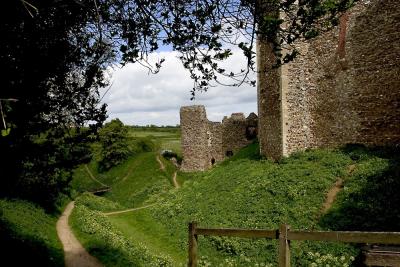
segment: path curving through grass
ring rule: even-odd
[[[132,164],[128,170],[128,171],[124,177],[122,178],[121,182],[127,181],[125,180],[131,175],[134,170],[140,163],[140,161],[137,161],[133,164]]]
[[[86,163],[84,166],[86,171],[91,179],[96,182],[105,187],[107,187],[109,186],[105,184],[96,178],[95,177],[90,170],[87,165]]]
[[[180,188],[180,186],[177,181],[177,171],[175,171],[173,177],[173,181],[175,188]]]
[[[325,214],[332,206],[335,200],[337,195],[343,188],[344,181],[342,178],[338,178],[335,183],[333,187],[328,191],[325,202],[323,204],[322,210],[322,214]],[[347,167],[347,175],[351,175],[355,169],[356,168],[356,164],[352,164]]]
[[[65,267],[100,267],[104,266],[99,262],[99,260],[89,254],[77,239],[73,233],[68,223],[69,217],[74,207],[74,201],[71,201],[66,207],[64,211],[57,222],[56,227],[58,236],[63,246],[65,258]]]
[[[153,203],[155,204],[152,204],[136,208],[134,208],[118,211],[103,213],[103,214],[108,216],[109,215],[114,215],[130,212],[139,210],[151,207],[156,205],[158,203]]]
[[[152,204],[140,207],[117,211],[109,212],[102,213],[107,216],[112,215],[116,215],[124,213],[131,212],[139,210],[148,208],[156,205],[158,203],[153,203],[155,204]],[[180,188],[180,186],[178,182],[177,181],[177,171],[175,171],[173,175],[173,176],[172,180],[175,188]],[[164,164],[161,160],[159,156],[157,154],[156,159],[159,164],[161,170],[165,172],[166,170],[166,168]],[[122,179],[125,180],[126,178]],[[128,176],[127,174],[126,176]]]
[[[165,171],[165,166],[161,160],[157,154],[156,159],[158,162],[160,166],[160,169],[163,171]]]
[[[175,188],[180,188],[179,182],[178,184],[176,177],[177,179],[177,171],[175,171],[173,175],[173,176],[172,180]],[[159,155],[157,155],[156,158],[160,166],[160,169],[163,171],[167,170],[166,169],[164,164],[159,157]]]

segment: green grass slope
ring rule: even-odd
[[[75,170],[73,178],[71,185],[73,189],[79,192],[93,191],[106,185],[110,186],[127,176],[128,176],[133,172],[136,165],[142,160],[137,158],[143,155],[141,154],[130,157],[125,161],[121,164],[112,168],[106,172],[99,172],[98,165],[95,158],[89,164],[81,166]],[[93,180],[87,170],[96,178],[99,182]]]
[[[87,167],[91,173],[100,183],[93,180],[84,165],[75,170],[72,186],[77,192],[93,191],[106,185],[111,186],[111,191],[105,194],[106,197],[117,202],[122,206],[129,208],[140,206],[149,196],[161,194],[171,188],[172,184],[172,176],[175,169],[168,161],[161,159],[166,167],[166,170],[161,170],[159,164],[156,159],[157,152],[145,152],[131,157],[121,164],[110,169],[109,171],[100,173],[97,168],[96,162],[92,161]]]
[[[366,149],[359,146],[354,146],[344,150],[356,163],[356,168],[350,177],[345,181],[344,188],[338,195],[337,200],[327,214],[321,218],[320,225],[334,230],[363,231],[393,231],[400,232],[400,154],[398,149],[383,149],[379,148],[371,149]]]
[[[127,207],[138,207],[151,196],[155,196],[157,197],[170,189],[172,185],[169,180],[172,175],[170,170],[168,169],[164,171],[160,169],[160,166],[156,159],[156,152],[149,152],[138,155],[136,158],[131,164],[130,170],[126,173],[124,177],[117,179],[112,185],[112,190],[104,196]]]
[[[147,219],[146,225],[153,225],[153,233],[149,239],[157,238],[157,236],[170,236],[170,245],[178,251],[187,252],[187,223],[193,220],[206,227],[227,227],[277,229],[280,223],[288,223],[295,229],[319,229],[318,220],[321,208],[327,192],[332,186],[338,177],[345,177],[347,173],[347,167],[353,163],[350,157],[338,151],[320,150],[297,154],[278,163],[274,163],[264,160],[256,160],[258,148],[255,143],[237,156],[206,172],[197,174],[195,178],[185,183],[181,190],[172,192],[163,200],[161,204],[149,210],[131,214],[127,219],[136,228],[134,221]],[[276,264],[277,255],[276,241],[269,242],[265,240],[249,240],[233,238],[208,237],[200,239],[200,253],[203,257],[202,263],[214,266],[232,264],[240,266],[253,266],[257,264]],[[308,260],[308,252],[317,251],[324,254],[334,253],[340,256],[347,256],[351,255],[352,248],[335,244],[331,245],[319,243],[303,243],[293,244],[293,257],[295,266],[305,264]],[[118,223],[115,217],[111,219]]]
[[[149,266],[138,261],[137,256],[124,253],[135,247],[144,248],[146,257],[152,255],[157,259],[163,259],[163,264],[173,266],[182,266],[186,265],[187,243],[187,223],[196,220],[200,226],[211,227],[225,227],[277,229],[280,223],[289,223],[293,229],[376,230],[400,230],[398,225],[400,211],[397,206],[399,185],[399,159],[396,152],[385,152],[357,147],[333,150],[314,150],[295,154],[276,163],[259,158],[257,144],[252,144],[230,159],[205,172],[184,174],[181,179],[186,181],[180,189],[171,189],[164,194],[147,194],[147,202],[158,204],[149,208],[129,213],[106,217],[93,215],[99,207],[90,206],[91,201],[80,204],[81,212],[75,216],[82,219],[89,218],[90,223],[96,224],[99,228],[87,228],[84,232],[96,236],[105,229],[101,225],[107,225],[108,229],[126,244],[113,249],[113,255],[119,255],[118,261],[113,261],[106,257],[109,266],[124,266],[128,261],[139,266]],[[275,266],[277,259],[277,242],[260,239],[246,239],[219,237],[199,237],[200,266]],[[292,242],[292,266],[308,266],[312,264],[336,266],[345,266],[351,262],[350,257],[357,255],[357,250],[353,246],[336,243],[314,242]],[[338,178],[344,179],[344,188],[339,194],[336,202],[327,214],[320,214],[327,193]],[[119,197],[104,196],[112,201],[124,203],[123,195],[129,195],[127,191]],[[392,208],[393,214],[386,212],[380,207],[383,203]],[[94,221],[100,218],[108,223],[97,224]],[[371,213],[375,215],[374,219],[369,218]],[[152,261],[151,265],[157,266],[156,261]],[[350,173],[350,165],[355,169]]]
[[[156,251],[152,251],[143,243],[124,235],[118,228],[110,222],[110,219],[97,210],[106,209],[98,202],[95,210],[87,207],[85,202],[78,198],[76,201],[74,210],[70,218],[70,223],[76,235],[82,244],[88,251],[92,255],[99,259],[105,266],[171,266],[169,257]]]
[[[29,202],[17,200],[6,200],[2,199],[0,202],[0,242],[2,244],[0,252],[2,266],[64,266],[64,262],[63,249],[56,232],[56,228],[57,216],[48,214],[41,208]]]
[[[107,181],[112,190],[101,197],[87,193],[83,194],[76,199],[75,208],[70,218],[70,222],[74,231],[79,239],[89,252],[101,260],[107,266],[150,266],[172,266],[170,257],[162,253],[158,253],[152,246],[150,249],[140,240],[132,239],[119,230],[116,226],[112,224],[108,217],[104,216],[101,212],[126,209],[145,205],[149,204],[149,198],[151,198],[150,203],[154,203],[173,188],[170,178],[175,170],[170,162],[161,159],[165,165],[165,170],[161,170],[160,165],[156,159],[157,152],[147,152],[138,155],[127,160],[124,164],[115,167],[100,176],[101,181]],[[74,177],[78,179],[81,177]]]

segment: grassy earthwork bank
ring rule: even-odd
[[[56,224],[59,215],[58,211],[50,214],[42,208],[29,202],[20,200],[12,200],[0,199],[0,225],[1,261],[1,266],[64,266],[64,258],[62,245],[59,240],[56,231]]]
[[[278,162],[263,159],[258,153],[258,144],[254,143],[227,160],[204,172],[180,173],[170,161],[160,157],[159,151],[167,149],[180,154],[179,142],[180,134],[177,128],[159,130],[138,128],[131,128],[129,132],[135,152],[125,161],[107,171],[99,171],[97,160],[98,154],[98,144],[93,145],[94,158],[89,164],[80,166],[75,172],[72,186],[76,202],[75,208],[70,218],[70,224],[78,238],[91,254],[97,257],[107,266],[185,266],[187,259],[187,226],[189,221],[197,221],[201,227],[226,227],[260,229],[277,229],[280,223],[289,223],[292,229],[331,230],[400,231],[400,194],[400,155],[396,149],[368,148],[361,146],[349,146],[338,149],[317,149],[294,154]],[[10,266],[36,265],[41,266],[63,266],[63,252],[54,227],[60,211],[50,213],[31,203],[19,200],[1,199],[0,204],[0,235],[2,244],[7,244],[1,252],[3,263],[11,262]],[[218,237],[199,237],[199,266],[277,266],[277,241]],[[337,243],[313,242],[292,242],[292,266],[340,266],[357,265],[359,247]],[[343,180],[343,185],[333,204],[325,213],[323,209],[327,193],[339,178]],[[109,186],[112,190],[97,196],[86,192]],[[172,177],[177,170],[178,189],[173,186]],[[113,214],[106,213],[134,209],[128,212]],[[160,166],[157,157],[162,161],[164,168]],[[65,199],[58,206],[62,209]]]
[[[258,154],[258,145],[254,143],[229,159],[206,172],[183,174],[178,172],[179,189],[173,188],[170,178],[175,168],[170,162],[163,160],[167,170],[161,170],[156,159],[157,152],[150,152],[133,157],[125,163],[112,169],[108,173],[121,171],[120,175],[99,174],[98,179],[108,183],[114,190],[102,196],[85,194],[77,199],[71,222],[76,233],[86,248],[108,266],[185,266],[187,254],[187,223],[196,220],[201,227],[221,227],[277,229],[280,223],[289,223],[293,229],[307,229],[399,231],[400,211],[398,206],[400,185],[399,174],[399,157],[396,151],[385,149],[369,149],[359,146],[350,146],[340,149],[320,149],[297,153],[278,162],[262,159]],[[199,237],[199,266],[275,266],[277,262],[277,242],[268,240],[213,237]],[[357,263],[358,248],[350,245],[320,242],[292,242],[292,266],[346,266]],[[322,212],[327,193],[339,178],[343,180],[343,187],[332,207],[326,212]],[[105,216],[104,212],[137,207],[145,208],[119,214]],[[121,177],[128,172],[130,166],[134,166],[131,175],[122,182]]]
[[[111,185],[112,190],[100,197],[89,193],[85,193],[76,199],[75,208],[70,219],[70,223],[79,239],[92,255],[96,256],[99,259],[107,266],[149,266],[146,264],[152,264],[152,266],[162,266],[167,263],[172,262],[167,255],[157,252],[157,249],[150,249],[146,243],[142,243],[141,240],[133,239],[126,235],[110,221],[109,217],[105,216],[103,212],[123,210],[145,206],[152,205],[159,199],[163,198],[167,192],[173,188],[170,178],[172,175],[167,168],[161,171],[159,163],[156,161],[157,152],[147,152],[129,159],[125,168],[118,169],[119,166],[113,168],[118,170],[120,174]],[[108,173],[98,178],[107,177]],[[148,199],[152,195],[155,199]],[[167,164],[168,164],[164,159],[160,159]],[[110,172],[116,171],[112,169]]]
[[[142,142],[149,144],[156,144],[141,152],[136,153],[121,164],[112,168],[108,171],[100,172],[95,157],[87,166],[82,166],[76,170],[72,184],[76,192],[94,191],[100,187],[108,186],[112,189],[99,197],[89,193],[84,193],[76,199],[75,208],[70,218],[70,223],[79,239],[92,255],[96,256],[107,266],[154,266],[162,266],[173,262],[168,255],[158,252],[154,247],[148,248],[147,244],[137,239],[132,239],[121,232],[119,228],[115,226],[103,212],[108,212],[154,205],[160,199],[164,198],[173,187],[172,179],[175,168],[171,163],[159,155],[159,151],[167,149],[172,150],[173,144],[179,142],[180,135],[178,129],[160,128],[159,130],[144,128],[131,128],[129,134],[133,143]],[[157,158],[164,164],[162,169]],[[173,152],[180,152],[174,148]],[[96,147],[93,151],[96,155]]]
[[[83,202],[91,208],[102,205],[106,211],[123,209],[127,207],[139,206],[146,200],[148,195],[156,195],[164,193],[172,187],[172,165],[165,169],[162,173],[155,158],[156,152],[164,146],[168,149],[179,143],[179,128],[146,128],[130,128],[131,146],[134,152],[128,160],[106,172],[99,172],[98,166],[99,150],[100,145],[96,143],[92,144],[93,159],[89,164],[81,166],[75,170],[74,178],[71,184],[72,188],[72,196],[79,196],[77,210],[79,210],[79,201]],[[2,266],[64,266],[64,255],[62,245],[58,238],[56,230],[56,223],[65,205],[71,200],[64,196],[59,198],[59,202],[54,205],[55,209],[50,211],[30,202],[16,199],[0,199],[0,243],[2,244],[1,255]],[[109,185],[113,185],[113,191],[103,197],[94,198],[91,194],[81,194],[87,191],[92,191]],[[102,224],[100,229],[105,229],[106,224]],[[111,201],[107,199],[116,199],[122,201]],[[139,258],[139,254],[135,254],[135,258]],[[140,250],[140,255],[145,253]],[[97,180],[92,179],[92,175]]]

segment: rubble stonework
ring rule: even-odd
[[[295,44],[301,53],[294,61],[279,68],[272,68],[276,58],[269,43],[257,41],[258,95],[258,124],[256,115],[245,119],[243,114],[235,113],[229,118],[224,118],[223,123],[208,122],[204,106],[181,107],[182,143],[184,160],[182,170],[205,170],[249,143],[247,139],[255,133],[259,140],[261,154],[273,159],[278,159],[295,151],[316,147],[331,147],[351,143],[359,143],[369,145],[400,145],[400,0],[360,0],[354,7],[341,17],[339,26],[312,40]]]
[[[258,119],[256,114],[252,113],[246,119],[243,113],[234,113],[229,117],[224,117],[223,122],[212,122],[207,119],[205,107],[200,105],[189,106],[181,107],[180,112],[180,121],[182,137],[181,137],[183,157],[183,161],[181,166],[181,170],[186,171],[199,171],[208,169],[214,164],[221,161],[234,154],[239,150],[253,141],[257,134],[257,123]]]
[[[296,44],[301,54],[291,63],[277,69],[269,70],[274,58],[268,43],[258,42],[257,46],[259,75],[258,82],[259,137],[261,154],[276,159],[296,151],[314,147],[328,147],[351,143],[360,143],[368,145],[400,145],[400,0],[365,0],[360,2],[341,18],[338,27],[310,41]]]

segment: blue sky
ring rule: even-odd
[[[179,110],[182,105],[205,105],[206,107],[208,118],[213,121],[221,121],[224,116],[229,115],[234,112],[244,112],[246,116],[251,112],[257,113],[256,94],[256,88],[245,84],[239,87],[227,87],[219,86],[210,88],[206,93],[197,93],[196,100],[192,101],[190,91],[193,86],[193,81],[190,79],[188,71],[184,69],[175,52],[162,51],[149,56],[151,60],[156,60],[160,58],[166,58],[163,66],[158,74],[149,74],[147,69],[138,64],[129,64],[122,68],[115,68],[109,71],[112,73],[112,86],[102,100],[108,104],[109,120],[113,118],[120,118],[125,124],[132,125],[145,125],[149,124],[162,125],[174,125],[179,124]],[[238,50],[233,50],[234,55],[222,66],[228,70],[238,70],[245,68],[245,60]],[[252,74],[253,79],[256,77]]]

